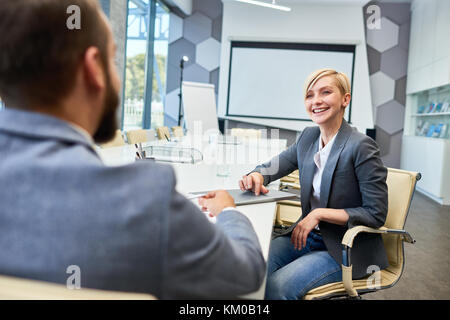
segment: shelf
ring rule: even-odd
[[[413,135],[404,135],[404,137],[411,138],[417,138],[430,140],[435,141],[450,141],[450,138],[446,138],[432,137],[423,136]]]
[[[427,116],[435,116],[450,115],[450,112],[437,112],[435,113],[420,113],[412,114],[410,115],[416,117]]]

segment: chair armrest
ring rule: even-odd
[[[402,240],[414,244],[415,241],[408,232],[404,230],[394,229],[390,229],[383,227],[377,229],[364,226],[357,226],[350,229],[345,233],[341,243],[343,245],[342,270],[342,277],[343,283],[348,295],[351,297],[358,297],[357,291],[353,287],[352,273],[351,254],[351,249],[353,245],[353,241],[358,234],[362,232],[371,233],[386,234],[390,233],[403,235]]]
[[[345,233],[341,243],[345,246],[350,248],[353,246],[353,242],[356,236],[361,232],[372,233],[387,234],[385,233],[399,234],[403,235],[403,241],[405,241],[413,244],[415,241],[408,232],[404,230],[396,229],[389,229],[385,227],[382,227],[378,229],[373,228],[364,226],[357,226],[350,229]]]

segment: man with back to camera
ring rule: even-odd
[[[110,26],[95,0],[14,0],[0,3],[0,95],[8,107],[0,112],[0,180],[2,184],[0,195],[0,274],[66,284],[69,274],[65,273],[69,266],[79,266],[81,287],[150,293],[161,299],[196,298],[232,298],[258,289],[265,274],[265,264],[257,237],[248,219],[236,210],[233,198],[225,191],[212,192],[200,201],[218,219],[213,225],[196,206],[176,191],[173,169],[169,166],[143,161],[120,167],[106,167],[96,154],[93,144],[107,141],[113,137],[117,127],[116,120],[120,82],[114,66],[115,46]],[[66,26],[68,6],[78,5],[81,15],[81,28],[71,30]]]

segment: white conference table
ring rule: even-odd
[[[161,146],[189,148],[193,147],[203,153],[203,159],[195,163],[165,162],[173,167],[177,181],[176,190],[185,195],[191,192],[205,191],[223,189],[239,189],[238,182],[244,175],[253,170],[256,165],[268,160],[282,151],[286,148],[286,140],[272,139],[244,140],[239,145],[210,143],[204,140],[200,141],[188,137],[178,142],[156,141],[143,144],[144,151],[150,146]],[[271,237],[273,221],[276,210],[276,202],[238,206],[238,210],[248,217],[252,224],[258,237],[265,260],[267,261]],[[124,165],[136,161],[136,149],[134,145],[126,145],[121,147],[97,148],[98,153],[106,165],[115,166]],[[243,297],[250,299],[264,299],[265,280],[259,290]],[[268,189],[278,189],[279,181],[269,184]],[[193,202],[198,206],[196,198]]]

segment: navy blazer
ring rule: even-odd
[[[257,290],[265,277],[265,263],[257,237],[249,220],[236,210],[222,212],[217,218],[216,224],[212,224],[194,204],[176,191],[175,175],[171,166],[148,161],[139,161],[125,166],[109,167],[104,165],[87,139],[65,121],[42,114],[5,109],[0,112],[0,180],[2,187],[0,194],[0,274],[54,282],[65,284],[71,274],[65,273],[70,265],[77,265],[81,272],[81,287],[150,293],[161,299],[198,298],[231,298]]]
[[[388,196],[386,180],[387,176],[387,170],[380,159],[378,146],[374,140],[352,128],[344,119],[333,145],[322,176],[320,195],[320,208],[344,209],[348,213],[349,219],[346,225],[342,226],[321,221],[319,225],[323,239],[330,254],[338,263],[342,265],[342,248],[341,241],[346,231],[353,226],[362,225],[378,228],[384,225],[386,219],[388,207]],[[263,176],[265,185],[290,173],[298,168],[301,190],[302,217],[282,234],[288,234],[293,230],[299,221],[311,211],[310,199],[315,168],[314,155],[319,149],[320,130],[318,126],[305,128],[300,135],[295,143],[286,150],[266,163],[256,167],[254,171],[260,172]],[[351,253],[351,259],[353,266],[353,278],[360,278],[370,274],[369,266],[378,266],[381,270],[388,266],[387,258],[381,235],[364,233],[356,237]]]

